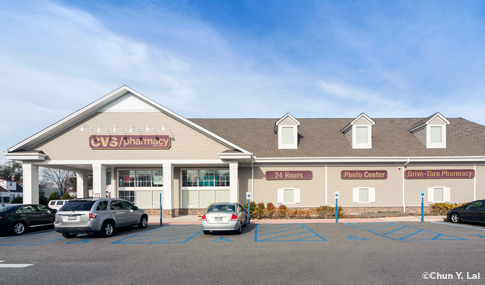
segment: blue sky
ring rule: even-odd
[[[374,118],[391,117],[426,117],[438,111],[447,117],[462,117],[484,125],[485,100],[485,2],[481,1],[141,1],[28,1],[1,1],[0,6],[0,77],[2,112],[0,150],[8,148],[122,85],[126,85],[187,118],[213,117],[222,118],[280,117],[289,112],[297,118],[328,117],[355,117],[363,112]]]

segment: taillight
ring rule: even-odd
[[[202,217],[202,221],[207,221],[207,220],[205,213]]]
[[[95,213],[90,213],[89,216],[89,220],[91,221],[96,220],[97,216],[97,214]]]
[[[236,215],[234,214],[232,214],[231,221],[234,221],[238,219]]]

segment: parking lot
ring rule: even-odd
[[[480,280],[467,279],[467,274],[481,273],[484,253],[485,227],[474,224],[454,224],[443,222],[369,222],[371,223],[307,224],[252,224],[243,229],[243,234],[223,233],[203,234],[200,225],[170,225],[161,227],[152,225],[142,231],[134,227],[119,230],[113,237],[105,239],[92,235],[82,235],[72,239],[66,239],[51,229],[35,231],[22,236],[0,236],[0,267],[2,279],[12,282],[27,282],[37,284],[86,284],[195,283],[243,283],[247,282],[264,284],[275,283],[316,283],[351,282],[375,284],[394,283],[426,283],[432,281],[422,278],[424,272],[435,272],[454,275],[454,279],[445,282],[470,283]],[[20,268],[8,268],[8,264],[25,266]],[[456,272],[464,272],[460,277]]]

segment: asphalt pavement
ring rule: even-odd
[[[112,238],[102,238],[92,235],[81,235],[73,239],[65,239],[51,229],[35,231],[23,236],[0,236],[0,279],[2,284],[215,284],[426,284],[483,284],[483,266],[485,227],[479,224],[454,224],[437,220],[426,222],[382,219],[370,221],[354,220],[329,223],[289,223],[253,223],[245,227],[241,235],[233,233],[214,233],[204,236],[196,217],[191,217],[197,221],[178,220],[179,224],[151,225],[144,230],[133,227],[117,230]],[[170,219],[167,223],[177,222]]]

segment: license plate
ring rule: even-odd
[[[69,215],[68,220],[76,220],[76,216],[70,216]]]
[[[222,221],[222,217],[215,217],[215,221]]]

